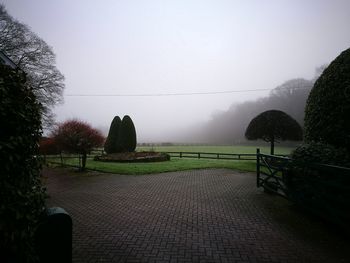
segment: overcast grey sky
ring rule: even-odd
[[[343,50],[350,47],[350,0],[267,0],[243,1],[226,0],[199,1],[183,0],[172,1],[160,0],[119,1],[113,0],[96,1],[80,0],[62,0],[58,1],[36,0],[0,0],[11,15],[26,24],[52,47],[57,56],[57,66],[66,78],[65,102],[55,110],[58,121],[74,118],[79,118],[99,127],[108,127],[114,116],[130,115],[134,121],[140,141],[166,140],[169,131],[209,120],[213,112],[227,109],[231,104],[265,96],[269,91],[209,95],[143,97],[101,97],[68,96],[83,94],[150,94],[216,92],[231,90],[271,89],[290,79],[300,77],[309,79],[313,77],[315,68],[332,60]]]

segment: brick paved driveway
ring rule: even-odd
[[[92,173],[81,175],[66,169],[44,169],[48,191],[51,197],[48,201],[48,206],[61,206],[73,217],[73,262],[350,262],[350,241],[325,224],[310,216],[305,215],[284,199],[266,194],[262,190],[255,188],[255,174],[234,172],[230,170],[216,169],[166,173],[153,175],[132,176]]]

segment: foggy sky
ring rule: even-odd
[[[67,95],[110,94],[149,94],[214,92],[232,90],[273,89],[289,79],[300,78],[312,79],[316,67],[330,62],[343,50],[350,47],[350,33],[348,28],[350,24],[350,0],[323,0],[228,1],[166,1],[162,0],[136,1],[94,1],[0,0],[11,15],[27,25],[55,50],[58,68],[65,76],[66,89],[63,104],[55,109],[58,122],[71,118],[79,118],[99,128],[108,127],[114,116],[130,115],[135,123],[139,141],[170,141],[177,131],[209,120],[215,112],[226,110],[234,103],[250,100],[267,95],[268,91],[207,95],[143,97],[88,97]]]

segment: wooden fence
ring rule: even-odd
[[[163,152],[168,154],[172,157],[183,158],[187,158],[206,159],[227,160],[251,160],[255,161],[256,159],[256,154],[248,154],[240,153],[236,154],[224,153],[217,153],[197,152]]]
[[[257,187],[264,187],[265,191],[277,194],[287,198],[287,191],[286,181],[287,173],[291,159],[287,157],[271,155],[261,154],[259,149],[257,149],[256,159],[257,161],[256,165],[257,177]]]
[[[227,160],[243,160],[256,161],[256,154],[239,153],[235,154],[227,153],[219,153],[197,152],[184,152],[180,151],[182,152],[163,152],[161,153],[166,153],[170,155],[171,157],[180,158],[187,158],[204,159]],[[76,158],[80,158],[80,155],[74,154],[63,154],[59,155],[43,156],[45,161],[46,160],[53,159],[57,159],[59,158],[62,163],[64,159]],[[104,150],[93,150],[86,158],[91,159],[95,157],[93,156],[104,154]]]

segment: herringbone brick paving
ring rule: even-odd
[[[283,198],[267,194],[255,187],[255,174],[234,172],[230,170],[218,169],[201,170],[137,176],[130,176],[95,173],[79,174],[67,169],[44,169],[49,196],[48,206],[62,206],[73,218],[73,262],[350,262],[350,241],[326,224],[309,215],[304,214]]]

